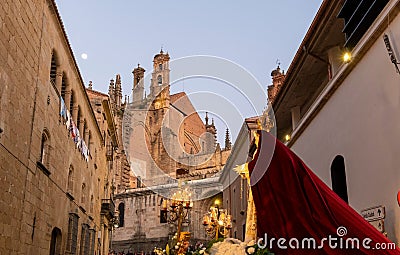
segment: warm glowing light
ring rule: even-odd
[[[215,200],[214,204],[216,205],[220,205],[220,201],[218,200],[219,199]]]
[[[343,56],[343,61],[346,63],[350,62],[352,58],[351,53],[349,52],[345,52]]]
[[[288,133],[285,137],[286,141],[290,141],[291,138],[289,134]]]

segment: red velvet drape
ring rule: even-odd
[[[270,239],[275,238],[271,249],[278,255],[293,254],[297,255],[302,254],[400,254],[399,248],[389,250],[381,250],[373,249],[377,243],[392,243],[386,238],[339,197],[323,182],[288,148],[265,131],[260,131],[259,148],[254,158],[249,164],[249,170],[252,177],[251,181],[255,182],[253,177],[262,174],[258,182],[251,185],[257,212],[257,224],[258,236],[264,238],[267,233],[267,248],[271,244]],[[315,238],[317,249],[301,249],[303,238]],[[347,238],[359,238],[359,249],[345,249]],[[343,227],[347,228],[347,233],[340,238],[337,234],[338,227]],[[323,239],[330,236],[338,240],[331,239],[331,247],[328,240],[324,240],[323,248],[318,249]],[[266,159],[272,155],[267,155],[275,143],[275,147],[271,161]],[[282,248],[278,247],[277,239],[285,237],[285,243],[281,243]],[[299,249],[290,249],[289,240],[292,247],[296,247],[298,243],[290,238],[297,238],[299,242]],[[367,242],[368,238],[373,241],[366,243],[369,249],[363,246],[363,241]],[[306,244],[310,241],[305,241],[305,247],[313,247]],[[342,249],[339,247],[342,238]],[[337,244],[336,248],[330,248]],[[350,244],[346,247],[352,248]]]

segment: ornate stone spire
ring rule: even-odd
[[[114,99],[114,79],[111,79],[110,82],[109,86],[109,90],[108,93],[111,99]]]
[[[120,74],[117,74],[116,77],[115,88],[117,93],[121,92],[122,90],[121,83],[121,79]]]
[[[115,94],[114,94],[116,106],[119,107],[117,108],[121,107],[122,101],[122,89],[120,73],[116,75],[115,90]]]
[[[229,130],[227,127],[226,131],[225,142],[225,150],[230,150],[231,148],[231,144]]]
[[[212,122],[210,125],[209,122],[208,112],[206,112],[206,116],[205,118],[206,124],[205,122],[206,131],[212,135],[213,136],[209,136],[209,140],[207,142],[208,145],[212,147],[209,147],[215,149],[217,138],[217,132],[216,128],[214,124],[214,120],[212,117]]]

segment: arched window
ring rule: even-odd
[[[77,247],[78,227],[79,216],[78,215],[74,213],[70,213],[69,215],[68,230],[67,240],[66,249],[69,253],[67,254],[76,254]]]
[[[86,135],[87,127],[86,120],[84,120],[83,125],[83,131],[82,135],[83,139],[85,142],[86,144],[87,140],[87,133]]]
[[[52,54],[50,70],[50,81],[54,86],[56,83],[57,66],[56,55],[55,57],[55,53],[53,50]]]
[[[46,167],[48,167],[49,163],[49,154],[50,150],[49,139],[49,135],[47,131],[46,130],[42,133],[41,142],[41,147],[40,158],[40,162]]]
[[[71,114],[72,117],[73,113],[74,99],[74,93],[71,89],[70,102],[69,110]]]
[[[80,248],[80,255],[87,255],[89,254],[90,244],[90,236],[89,225],[85,224],[82,224],[81,231]]]
[[[85,183],[82,183],[82,188],[81,193],[82,191],[81,196],[81,202],[83,205],[86,201],[86,187]]]
[[[119,227],[124,227],[124,215],[125,207],[124,203],[120,203],[118,207],[119,215]]]
[[[81,132],[83,131],[81,129],[80,131],[81,125],[81,111],[80,107],[78,107],[77,116],[77,120],[76,125],[80,133]],[[84,134],[80,134],[82,138],[83,135]]]
[[[331,173],[332,187],[333,191],[347,203],[348,203],[347,183],[346,178],[346,173],[345,166],[344,157],[340,155],[339,155],[334,158],[334,159],[331,165]]]
[[[73,193],[74,181],[74,170],[72,166],[70,166],[68,174],[68,175],[67,192],[71,194]]]
[[[62,240],[61,231],[59,228],[55,227],[52,231],[51,236],[50,251],[50,255],[57,255],[61,254],[61,246]]]
[[[168,217],[167,210],[166,210],[163,208],[161,208],[160,213],[160,223],[168,223]],[[166,204],[164,204],[164,200],[162,197],[160,203],[161,207],[165,207]]]
[[[157,78],[159,86],[160,85],[162,84],[162,77],[160,74]]]
[[[94,199],[93,195],[91,195],[90,202],[90,213],[93,213],[94,209]]]
[[[61,96],[63,99],[65,103],[66,98],[66,96],[65,98],[67,86],[66,82],[66,78],[64,74],[62,78],[61,91]]]
[[[162,64],[159,64],[159,70],[161,71],[163,68]]]
[[[87,141],[87,147],[90,155],[90,149],[91,145],[90,147],[91,139],[91,132],[89,129]]]

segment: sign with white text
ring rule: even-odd
[[[375,221],[386,218],[385,217],[385,207],[383,206],[375,206],[361,211],[361,214],[364,219],[370,222],[373,221]]]

